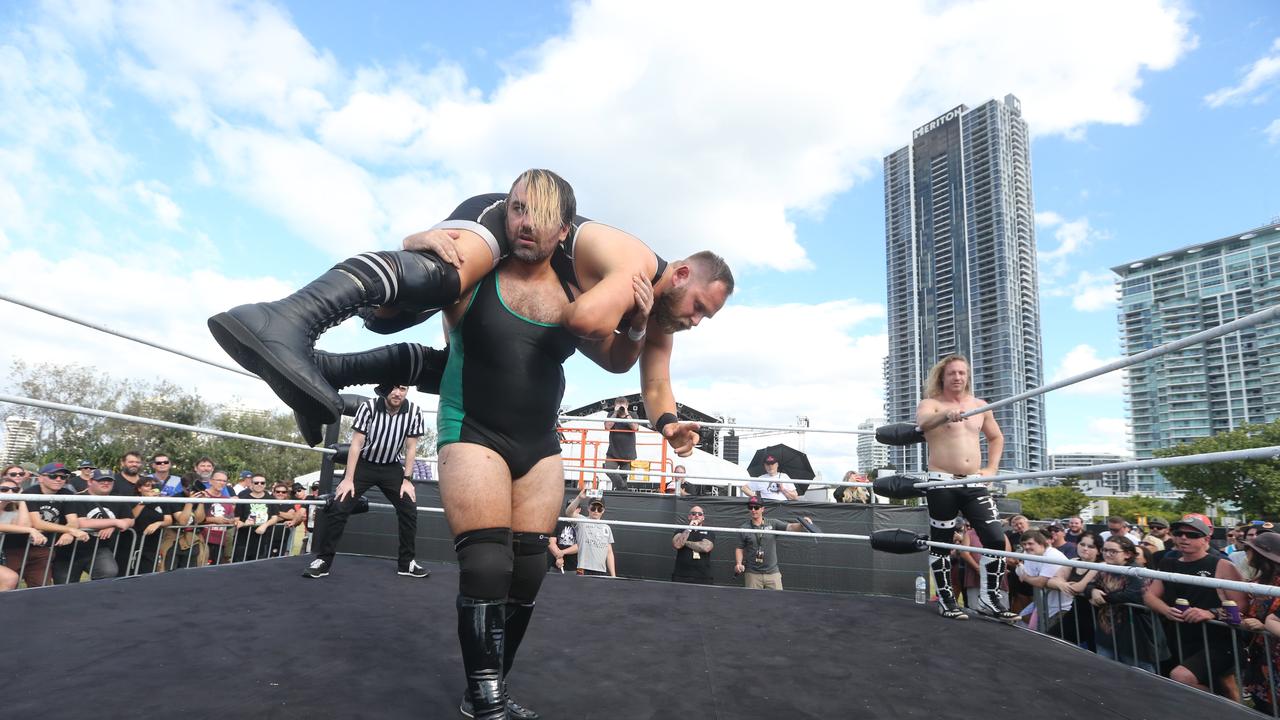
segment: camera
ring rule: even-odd
[[[620,406],[615,408],[614,413],[614,417],[625,417],[628,412],[628,408],[625,406]]]
[[[603,490],[597,489],[589,489],[585,491],[585,496],[589,499],[603,499]]]

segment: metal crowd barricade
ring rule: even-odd
[[[1082,596],[1077,596],[1072,606],[1052,620],[1037,612],[1036,631],[1065,641],[1104,657],[1141,670],[1168,676],[1175,667],[1184,664],[1189,655],[1199,650],[1183,647],[1183,637],[1175,625],[1144,605],[1125,603],[1096,608]],[[1272,659],[1273,637],[1265,630],[1253,631],[1217,620],[1207,620],[1196,625],[1204,648],[1209,648],[1211,629],[1216,629],[1230,637],[1232,664],[1230,669],[1213,666],[1212,652],[1206,652],[1205,662],[1209,691],[1252,707],[1253,699],[1246,693],[1247,663],[1261,662],[1260,675],[1265,677],[1270,700],[1267,707],[1251,708],[1274,717],[1280,717],[1280,704],[1276,700],[1276,675],[1280,668]],[[1099,634],[1099,611],[1105,613],[1112,637],[1110,648],[1102,640],[1106,633]],[[1047,589],[1037,588],[1034,592],[1035,608],[1047,608]],[[1246,648],[1260,643],[1264,654],[1260,659],[1246,658]],[[1120,627],[1116,617],[1124,618],[1122,633],[1127,633],[1128,648],[1122,648],[1115,630]],[[1151,629],[1148,637],[1140,637],[1140,626]],[[1229,677],[1234,681],[1234,689],[1223,680]],[[1142,657],[1149,648],[1149,661]]]

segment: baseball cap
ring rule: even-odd
[[[764,463],[767,464],[773,464],[778,462],[775,456],[771,455],[765,456]]]
[[[1187,514],[1181,519],[1172,523],[1170,527],[1173,531],[1180,527],[1187,527],[1206,536],[1212,535],[1213,529],[1212,524],[1207,522],[1205,516],[1198,514]]]
[[[69,472],[63,463],[59,462],[50,462],[41,467],[38,471],[38,474],[51,476],[58,474],[69,474]]]
[[[1153,527],[1168,528],[1169,524],[1166,520],[1160,517],[1151,517],[1148,522],[1148,527]]]
[[[1044,530],[1051,533],[1054,532],[1064,532],[1063,526],[1057,523],[1053,523],[1045,526]]]
[[[747,508],[752,509],[761,507],[765,507],[763,503],[758,496],[752,496],[747,503]]]
[[[311,489],[319,489],[320,485],[320,481],[314,481],[310,486]]]
[[[84,469],[88,468],[92,469],[96,469],[96,467],[91,461],[86,459],[81,459],[78,464],[77,469]]]
[[[239,477],[240,479],[244,479],[253,477],[254,473],[248,470],[244,470],[240,472]]]

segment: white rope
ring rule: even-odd
[[[567,466],[563,468],[566,473],[581,472],[588,472],[596,474],[620,474],[650,477],[665,477],[673,479],[697,479],[709,481],[714,481],[718,484],[735,485],[741,486],[753,482],[774,482],[765,476],[747,479],[743,479],[739,477],[700,475],[688,474],[682,475],[663,472],[622,469],[612,470],[600,468],[579,466]],[[789,478],[785,481],[810,485],[866,487],[871,487],[871,483],[863,482],[856,482],[805,480],[798,480],[794,478]]]
[[[1121,566],[1067,559],[1060,560],[1030,554],[930,541],[924,541],[927,546],[1051,564],[1071,566],[1115,574],[1148,578],[1171,582],[1232,590],[1259,595],[1280,597],[1280,586],[1275,586],[1157,571],[1135,566]],[[769,528],[756,528],[709,526],[696,526],[687,524],[613,520],[560,516],[557,520],[566,522],[599,524],[658,529],[685,530],[707,530],[735,534],[763,534],[794,537],[804,539],[834,539],[860,541],[871,541],[871,535],[777,530]],[[444,508],[418,507],[419,512],[444,513]],[[371,508],[394,509],[392,505],[384,503],[370,503]]]
[[[145,345],[215,367],[233,372],[257,380],[258,376],[238,367],[201,357],[149,340],[125,333],[97,323],[82,319],[54,309],[0,291],[0,299],[92,329]]]
[[[1259,595],[1280,597],[1280,586],[1265,585],[1240,581],[1236,581],[1151,570],[1137,566],[1125,566],[1093,563],[1065,558],[1061,560],[1029,554],[931,541],[925,543],[932,547],[991,555],[1056,565],[1068,566],[1111,573],[1214,588],[1232,590]]]
[[[1280,460],[1280,446],[1265,447],[1142,460],[1050,470],[990,476],[971,476],[963,479],[940,481],[927,481],[913,484],[915,488],[924,489],[969,484],[995,482],[1007,482],[1030,479],[1097,474],[1125,470],[1207,464],[1219,462],[1254,460]]]
[[[1157,357],[1280,317],[1280,304],[1270,308],[1259,311],[1230,322],[1157,347],[1146,351],[1125,357],[1082,373],[999,400],[963,413],[962,418],[970,417],[1086,380]]]
[[[863,430],[828,428],[819,428],[803,426],[787,426],[753,425],[733,423],[700,422],[686,419],[679,422],[694,422],[702,428],[713,429],[736,429],[763,430],[796,433],[804,433],[808,432],[865,435],[874,435],[875,430]],[[650,420],[631,418],[561,416],[557,419],[562,423],[568,421],[593,423],[622,422],[651,427]]]
[[[260,499],[252,498],[201,498],[181,496],[162,496],[156,497],[97,495],[85,493],[59,494],[33,493],[9,493],[0,498],[0,503],[11,501],[42,502],[46,501],[79,503],[83,504],[99,502],[134,504],[172,504],[176,505],[226,503],[224,504],[324,505],[326,500],[283,500],[265,497]]]
[[[326,448],[313,448],[303,444],[259,437],[237,433],[146,418],[119,413],[16,396],[0,394],[0,402],[29,406],[58,411],[71,412],[165,428],[207,434],[226,438],[243,440],[325,454],[334,454],[334,450]]]

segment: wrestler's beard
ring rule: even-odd
[[[136,477],[140,471],[137,469],[132,469],[132,471],[129,467],[121,466],[121,474],[130,477]]]
[[[676,315],[675,309],[683,299],[688,288],[682,287],[672,287],[654,299],[650,317],[656,322],[658,327],[663,333],[670,334],[680,331],[689,329],[690,326]]]
[[[525,239],[534,241],[534,247],[530,248],[515,244],[512,254],[520,261],[529,264],[539,263],[547,259],[554,252],[555,245],[551,244],[544,248],[543,242],[529,225],[520,228],[517,234],[517,240]]]

